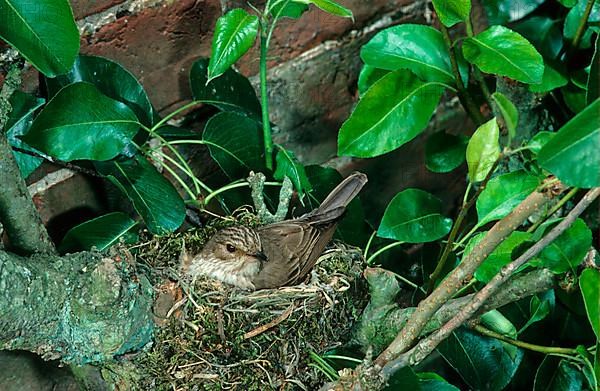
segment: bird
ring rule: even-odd
[[[193,256],[183,270],[185,276],[193,280],[202,275],[242,289],[254,290],[296,285],[302,282],[313,267],[333,236],[338,222],[343,216],[347,206],[357,195],[367,182],[367,175],[355,171],[332,190],[319,207],[297,218],[285,220],[254,228],[239,225],[223,228],[211,237],[199,253]]]

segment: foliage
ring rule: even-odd
[[[514,225],[479,262],[451,296],[484,291],[516,261],[562,223],[572,207],[579,189],[600,188],[600,121],[598,24],[600,4],[592,0],[522,1],[489,0],[482,2],[490,25],[476,33],[472,27],[470,0],[432,1],[439,22],[432,26],[404,24],[382,29],[363,45],[360,55],[364,63],[358,82],[359,101],[338,132],[338,155],[370,159],[392,152],[411,142],[425,143],[426,167],[436,174],[461,169],[468,183],[457,216],[451,220],[441,200],[422,189],[406,189],[393,196],[364,250],[371,264],[391,248],[419,244],[410,248],[422,260],[441,250],[433,265],[423,265],[417,283],[400,276],[414,290],[406,300],[417,301],[427,296],[453,270],[457,270],[493,236],[499,220],[504,223],[533,193],[551,193],[557,184],[571,188],[547,207]],[[287,147],[272,144],[267,87],[267,54],[273,32],[280,18],[299,18],[311,5],[336,16],[353,18],[351,10],[331,0],[267,0],[263,9],[233,9],[221,17],[216,24],[210,59],[197,59],[189,73],[192,102],[160,118],[143,88],[130,72],[107,58],[77,55],[79,38],[67,0],[39,1],[36,7],[24,7],[22,1],[0,0],[0,37],[14,47],[46,77],[47,96],[39,97],[19,92],[9,98],[13,110],[4,129],[24,178],[29,175],[46,159],[93,169],[123,192],[137,213],[136,219],[116,211],[74,227],[63,240],[62,251],[93,247],[104,249],[120,240],[128,241],[141,220],[151,233],[164,236],[180,228],[186,215],[186,204],[204,210],[213,199],[226,211],[235,204],[224,193],[240,187],[250,171],[262,171],[272,180],[291,179],[301,202],[310,205],[321,198],[339,177],[321,167],[305,167]],[[497,390],[524,385],[534,389],[596,389],[600,380],[598,262],[594,255],[591,218],[583,214],[514,273],[533,268],[549,269],[562,284],[554,289],[481,316],[481,325],[455,329],[437,349],[445,363],[432,357],[436,372],[447,374],[453,368],[466,388]],[[231,184],[215,190],[196,177],[181,149],[190,145],[204,145]],[[457,96],[470,119],[458,134],[427,131],[431,118],[437,115],[440,100]],[[389,382],[397,388],[456,389],[436,373],[422,372],[424,363],[418,361],[402,368]],[[256,42],[260,47],[260,95],[233,66]],[[211,116],[201,134],[168,123],[171,119],[197,106],[212,106]],[[355,237],[362,229],[342,226],[342,237],[362,245],[366,239]],[[357,227],[364,222],[364,213],[355,202],[347,214]],[[335,378],[331,360],[312,355],[316,365]],[[540,105],[534,109],[519,97],[530,93]],[[531,121],[529,111],[544,112],[544,121]],[[579,345],[574,348],[560,348],[556,344]]]

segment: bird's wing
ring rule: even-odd
[[[266,263],[254,282],[257,289],[297,284],[312,268],[333,234],[334,229],[324,229],[318,228],[306,222],[292,220],[273,224],[259,228],[259,233],[263,247],[263,250],[269,259]]]

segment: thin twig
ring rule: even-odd
[[[480,325],[476,325],[472,328],[479,333],[485,336],[491,337],[510,344],[521,348],[536,352],[547,354],[552,354],[556,353],[561,354],[577,354],[577,350],[573,348],[568,348],[545,346],[538,345],[525,342],[513,339],[488,329]]]
[[[571,50],[576,50],[580,43],[586,29],[588,20],[592,10],[595,0],[588,0],[583,14],[573,39],[571,46]]]
[[[243,339],[249,339],[261,334],[266,331],[275,326],[279,324],[289,317],[295,308],[293,304],[279,316],[273,320],[256,328],[244,334]]]
[[[498,274],[472,298],[470,302],[466,305],[449,321],[445,325],[428,337],[420,341],[417,345],[407,352],[398,356],[387,364],[383,369],[384,376],[388,376],[407,365],[415,365],[426,357],[444,340],[455,330],[473,316],[484,304],[489,297],[497,292],[504,282],[508,280],[515,271],[539,253],[567,229],[571,226],[576,219],[600,194],[600,186],[590,190],[559,224],[554,227],[550,232],[514,261],[502,268]]]

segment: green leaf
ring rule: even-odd
[[[471,9],[471,0],[433,0],[432,3],[440,21],[447,27],[451,27],[460,22],[468,21]]]
[[[490,281],[503,267],[513,261],[512,255],[514,250],[526,241],[530,239],[531,235],[530,233],[518,231],[513,231],[482,263],[475,272],[474,277],[479,281],[486,283]],[[485,236],[486,232],[481,232],[471,238],[467,244],[462,258],[464,259],[472,252],[475,247]]]
[[[304,166],[300,163],[292,152],[283,148],[283,147],[278,146],[278,152],[276,156],[276,169],[274,173],[274,179],[282,180],[287,176],[291,181],[299,194],[300,200],[302,200],[305,193],[310,191],[312,188],[305,171]]]
[[[338,224],[336,232],[336,236],[345,243],[361,247],[365,245],[371,233],[371,231],[365,221],[365,214],[360,201],[357,197],[348,206],[343,218]],[[314,200],[322,202],[330,192],[341,182],[343,178],[335,169],[328,167],[323,167],[316,165],[310,165],[305,167],[307,176],[313,188],[309,195],[309,201]],[[316,207],[316,203],[311,203],[311,208]]]
[[[519,348],[515,351],[513,347],[491,338],[481,336],[472,331],[461,328],[457,330],[447,339],[438,346],[438,351],[442,356],[458,373],[473,390],[501,390],[508,385],[516,372],[523,357],[523,352]]]
[[[311,3],[313,4],[322,10],[333,15],[343,17],[352,18],[353,20],[353,15],[351,10],[331,0],[303,0],[307,3]]]
[[[557,274],[563,273],[569,271],[575,271],[578,265],[583,261],[586,254],[592,244],[592,233],[583,220],[577,219],[571,226],[541,251],[537,258],[531,261],[532,265],[545,267]],[[541,229],[547,229],[548,225],[538,228]]]
[[[345,121],[340,130],[338,138],[338,150],[340,156],[372,157],[384,154],[399,147],[419,135],[428,123],[439,101],[443,88],[442,84],[434,82],[422,82],[411,73],[404,70],[398,70],[383,77],[372,86],[360,101],[349,118]]]
[[[582,88],[573,83],[568,83],[565,87],[561,88],[560,91],[563,97],[564,102],[569,110],[574,113],[579,113],[584,110],[587,104],[586,101],[586,91]]]
[[[21,138],[29,145],[49,155],[64,161],[87,159],[92,160],[108,160],[114,158],[128,145],[140,126],[135,115],[127,105],[102,95],[94,85],[86,82],[78,82],[65,87],[55,96],[51,99],[34,121],[29,132]]]
[[[500,311],[496,310],[492,310],[485,313],[481,316],[481,321],[483,326],[495,332],[510,338],[516,338],[517,334],[516,328],[511,321],[504,316]]]
[[[96,168],[100,174],[106,177],[130,199],[135,209],[141,216],[151,233],[159,235],[174,231],[181,226],[185,217],[185,204],[171,183],[160,174],[156,170],[145,158],[136,154],[133,159],[122,159],[103,162],[93,162]]]
[[[202,138],[207,143],[211,156],[220,166],[230,179],[246,178],[250,170],[259,171],[265,171],[262,133],[259,124],[252,119],[241,114],[233,112],[222,112],[210,118],[205,127]]]
[[[558,0],[562,5],[568,8],[571,8],[577,4],[577,0]]]
[[[597,339],[600,340],[600,271],[592,268],[587,268],[582,273],[579,280],[580,287],[584,301],[588,318],[593,329]]]
[[[386,209],[382,220],[377,232],[377,236],[381,237],[409,243],[417,243],[430,242],[444,237],[450,230],[452,226],[452,219],[444,217],[441,213],[442,205],[440,200],[427,192],[417,189],[406,189],[395,196],[388,205]]]
[[[540,131],[532,137],[532,139],[528,142],[527,147],[532,153],[537,155],[542,148],[554,137],[556,133],[547,131]]]
[[[100,92],[110,98],[124,103],[133,111],[143,124],[149,127],[153,126],[153,121],[155,113],[151,103],[143,87],[134,76],[129,71],[119,64],[106,58],[95,56],[87,56],[82,55],[77,57],[73,66],[68,73],[64,74],[52,79],[46,79],[49,96],[53,96],[61,89],[70,84],[83,81],[94,84]]]
[[[300,18],[304,12],[308,11],[308,5],[300,1],[286,0],[278,0],[280,1],[275,1],[271,7],[271,11],[270,12],[272,16],[278,19],[285,17],[296,19]]]
[[[518,111],[514,104],[503,94],[499,92],[495,92],[491,95],[493,100],[501,114],[511,139],[516,136],[516,129],[518,125],[519,115]]]
[[[121,212],[114,212],[93,219],[78,225],[70,229],[65,236],[60,244],[59,249],[62,253],[80,251],[89,251],[94,247],[99,251],[105,250],[115,244],[122,237],[128,234],[134,236],[129,238],[129,242],[134,242],[137,238],[137,234],[131,232],[138,224],[126,214]]]
[[[208,59],[198,59],[192,66],[190,73],[190,83],[193,96],[195,101],[201,101],[214,106],[223,111],[233,111],[247,114],[256,119],[261,119],[261,108],[255,91],[247,78],[232,69],[227,70],[222,76],[207,83],[207,75]]]
[[[76,26],[71,8],[67,0],[37,0],[33,2],[20,0],[0,0],[0,37],[13,46],[30,62],[41,72],[49,78],[67,72],[71,67],[79,50],[79,34]]]
[[[554,356],[547,355],[542,362],[537,371],[535,377],[533,391],[578,391],[582,390],[583,380],[583,375],[575,366],[568,361]]]
[[[412,24],[403,24],[385,29],[376,34],[361,50],[361,58],[366,64],[376,68],[392,71],[400,69],[408,69],[415,73],[419,78],[425,81],[455,84],[455,79],[449,59],[449,54],[441,33],[437,30],[429,26]],[[462,75],[466,66],[463,59],[459,58]],[[465,73],[462,79],[467,79]]]
[[[483,4],[488,20],[489,24],[503,24],[524,18],[527,15],[539,7],[546,0],[484,0]]]
[[[568,79],[562,74],[549,65],[545,64],[542,80],[540,84],[533,84],[529,85],[529,89],[531,92],[540,93],[548,92],[553,90],[564,86],[568,84]]]
[[[376,82],[383,77],[387,75],[390,71],[377,68],[373,67],[369,65],[365,64],[362,68],[359,75],[358,80],[358,89],[360,97],[362,98],[366,91]]]
[[[513,26],[513,29],[525,37],[538,51],[544,58],[549,60],[557,58],[564,45],[562,35],[561,20],[557,20],[542,16],[533,16],[519,22]]]
[[[422,372],[417,374],[419,381],[419,385],[420,391],[460,391],[460,389],[449,383],[443,378],[435,373],[431,372]]]
[[[578,27],[583,16],[588,0],[579,0],[575,6],[568,13],[564,23],[563,34],[566,39],[572,41],[576,33]],[[593,32],[599,32],[598,22],[600,22],[600,2],[595,1],[588,19],[587,27],[583,35],[579,44],[579,48],[586,49],[591,46],[591,39]]]
[[[541,166],[555,175],[566,185],[584,188],[588,188],[600,186],[600,173],[598,169],[600,165],[600,155],[597,150],[600,143],[600,118],[598,114],[600,110],[600,98],[596,100],[563,126],[557,133],[540,151],[538,155],[538,161]]]
[[[488,184],[477,199],[476,206],[478,217],[478,226],[482,226],[486,223],[504,218],[530,194],[535,190],[540,183],[539,178],[522,170],[520,170],[498,176],[490,180]]]
[[[542,57],[533,46],[521,35],[503,26],[493,26],[473,37],[467,38],[463,43],[462,50],[466,60],[476,65],[484,72],[508,77],[529,84],[541,83],[544,69],[544,63]]]
[[[530,317],[523,327],[517,332],[520,334],[522,333],[533,324],[542,320],[547,317],[550,313],[555,304],[555,298],[553,290],[549,290],[543,295],[541,299],[536,295],[531,298],[530,303]]]
[[[586,103],[590,104],[598,98],[600,97],[600,40],[599,36],[596,37],[594,54],[591,62],[589,76],[587,81],[586,96]]]
[[[17,89],[10,98],[9,102],[12,108],[4,128],[5,133],[11,147],[31,151],[35,153],[37,152],[22,142],[19,137],[28,132],[33,122],[33,116],[35,111],[45,103],[45,100],[22,92]],[[42,164],[43,158],[18,151],[13,149],[13,154],[18,165],[22,176],[26,179],[30,174]]]
[[[237,8],[228,12],[217,20],[215,31],[213,36],[211,56],[208,68],[208,82],[226,72],[229,68],[233,64],[247,52],[254,43],[259,29],[259,19],[256,15],[252,15],[243,9]]]
[[[493,118],[479,127],[471,137],[467,146],[466,153],[466,157],[468,168],[469,181],[473,182],[479,182],[485,179],[487,175],[500,155],[499,138],[499,130],[496,118]]]
[[[465,160],[465,155],[467,143],[467,138],[463,136],[455,136],[441,131],[430,136],[427,141],[425,148],[425,160],[426,166],[430,171],[438,173],[445,173],[453,170],[462,164]]]
[[[407,366],[399,370],[392,375],[389,380],[387,385],[384,389],[384,391],[409,390],[414,390],[419,389],[419,379],[411,367]]]

